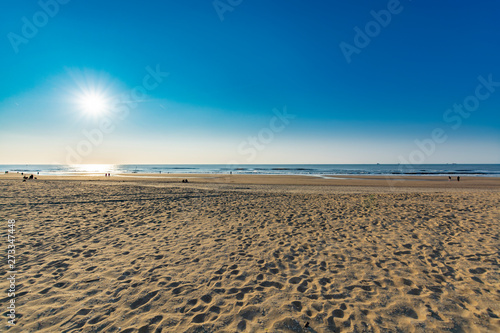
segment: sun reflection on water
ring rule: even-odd
[[[114,164],[80,164],[76,165],[72,165],[72,172],[78,173],[91,174],[99,174],[112,173],[116,171],[116,168]]]

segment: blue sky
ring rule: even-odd
[[[447,1],[246,1],[102,1],[54,0],[37,2],[1,1],[0,124],[0,163],[397,163],[500,163],[500,82],[500,38],[499,3],[493,0],[474,3]],[[105,112],[91,115],[82,111],[81,100],[90,88],[106,102]],[[168,73],[157,82],[151,77],[145,81],[155,88],[135,98],[127,95],[143,85],[148,69]],[[467,97],[469,102],[479,101],[472,112],[446,113],[455,104],[463,104]],[[347,59],[341,48],[342,42],[358,49]],[[365,34],[365,45],[356,44],[356,26]],[[272,120],[285,109],[292,116],[284,121]],[[491,86],[479,88],[484,99],[475,98],[477,88],[485,79]],[[446,140],[435,140],[431,132],[440,128]],[[104,118],[112,129],[104,132],[101,127]],[[120,105],[129,109],[126,115],[116,112]],[[373,11],[385,20],[384,25],[376,21]],[[25,22],[36,28],[36,32],[30,31]]]

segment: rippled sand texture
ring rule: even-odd
[[[0,181],[2,219],[17,219],[17,240],[21,253],[18,257],[18,286],[17,305],[19,324],[8,332],[398,332],[500,332],[500,227],[500,191],[417,192],[355,193],[303,194],[281,191],[279,185],[268,190],[230,188],[207,190],[185,187],[161,187],[67,181],[22,182]],[[1,290],[7,290],[5,268],[2,264]],[[7,328],[4,309],[1,329]]]

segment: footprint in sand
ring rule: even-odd
[[[299,301],[295,301],[291,302],[292,307],[298,311],[299,313],[302,309],[302,303]]]
[[[154,297],[158,294],[158,291],[153,291],[142,297],[133,302],[130,306],[133,309],[135,309],[147,303]]]
[[[210,303],[212,301],[212,297],[211,296],[207,294],[207,295],[202,296],[201,299],[202,301],[206,303]]]

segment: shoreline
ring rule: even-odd
[[[263,185],[302,186],[323,186],[335,188],[340,187],[361,187],[385,189],[406,188],[413,189],[417,188],[426,189],[446,190],[473,189],[500,190],[500,177],[461,177],[459,182],[455,176],[450,182],[447,177],[427,176],[413,176],[395,177],[368,175],[356,176],[325,175],[320,177],[305,175],[269,175],[189,174],[124,174],[112,175],[108,177],[102,176],[78,174],[80,175],[57,176],[35,175],[36,180],[29,180],[25,182],[62,181],[74,181],[120,183],[132,183],[154,184],[175,185],[180,184],[185,187],[196,185]],[[0,180],[23,181],[22,174],[0,174]],[[183,179],[188,179],[188,183],[182,183]]]

